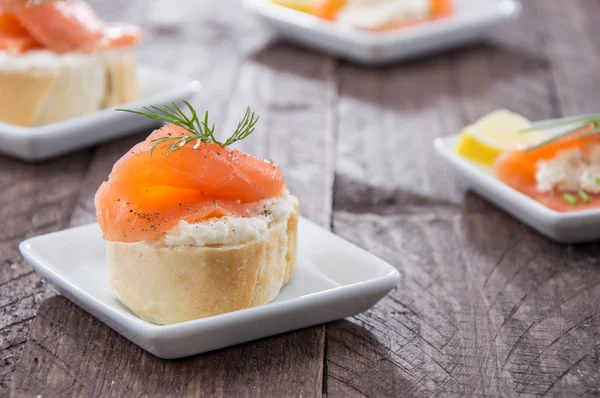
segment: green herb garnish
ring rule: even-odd
[[[596,177],[598,178],[595,178],[596,183],[600,185],[600,177]]]
[[[568,193],[564,193],[563,196],[564,200],[573,205],[575,205],[578,203],[577,198],[573,195]]]
[[[204,112],[204,117],[201,121],[196,111],[189,102],[183,101],[192,116],[188,116],[174,103],[170,106],[165,106],[161,108],[155,106],[143,107],[144,111],[139,111],[123,109],[117,109],[117,110],[144,116],[154,120],[174,124],[187,130],[192,135],[186,136],[168,137],[164,137],[153,140],[154,146],[151,148],[150,155],[152,155],[156,147],[164,143],[172,142],[165,151],[165,154],[176,151],[190,143],[196,141],[197,145],[201,142],[218,144],[224,148],[249,136],[255,130],[255,126],[259,118],[248,107],[243,118],[238,124],[232,135],[223,142],[218,141],[214,135],[215,125],[209,126],[208,115],[208,111]]]
[[[552,122],[543,124],[539,124],[520,131],[522,133],[550,129],[574,124],[578,124],[578,127],[552,137],[534,146],[527,148],[525,152],[533,151],[573,133],[574,132],[588,125],[593,126],[592,130],[581,134],[579,138],[582,138],[598,134],[600,133],[600,114],[593,115],[584,117],[556,122]]]
[[[578,189],[578,194],[581,199],[586,203],[592,202],[591,201],[591,199],[587,193],[582,189],[580,189],[579,191]]]

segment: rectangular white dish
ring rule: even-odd
[[[441,157],[461,178],[465,180],[469,188],[542,234],[561,243],[577,243],[598,240],[600,239],[600,210],[587,210],[564,213],[558,212],[546,207],[535,200],[501,182],[487,169],[456,154],[455,149],[459,135],[455,135],[435,139],[434,144],[435,149]]]
[[[141,320],[118,301],[109,290],[105,260],[105,245],[98,225],[94,224],[31,238],[21,243],[20,249],[24,257],[40,274],[53,282],[64,295],[137,345],[161,358],[175,358],[188,356],[354,315],[367,310],[387,294],[399,282],[399,273],[393,266],[305,219],[300,217],[298,243],[298,263],[296,275],[273,302],[265,305],[207,318],[170,325],[160,326]]]
[[[170,73],[147,67],[139,66],[138,71],[139,84],[141,91],[141,98],[136,101],[96,111],[86,115],[47,125],[32,127],[23,127],[0,122],[0,153],[28,161],[35,161],[53,157],[79,149],[137,132],[144,128],[156,125],[155,121],[128,113],[115,111],[115,107],[138,110],[145,106],[155,105],[159,106],[181,101],[190,97],[200,89],[200,83],[180,76],[174,76]]]
[[[494,31],[497,27],[519,15],[521,7],[517,0],[455,0],[456,12],[452,17],[431,21],[394,31],[378,33],[363,31],[334,22],[320,19],[312,15],[274,4],[267,0],[245,0],[245,7],[281,36],[309,47],[328,52],[362,63],[371,64],[378,64],[404,60],[410,58],[464,45],[482,38]]]

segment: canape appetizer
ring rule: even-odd
[[[563,212],[595,208],[600,208],[600,139],[598,127],[599,118],[595,121],[591,119],[582,120],[584,126],[561,135],[552,137],[537,145],[523,149],[518,149],[507,152],[500,157],[495,166],[495,172],[499,179],[508,185],[532,197],[539,202],[556,211]],[[541,127],[548,128],[553,126],[547,125]]]
[[[249,109],[233,134],[224,142],[218,142],[214,135],[214,125],[209,127],[207,112],[201,121],[194,109],[186,103],[191,116],[187,115],[175,105],[162,108],[153,107],[145,112],[132,112],[170,123],[155,131],[143,142],[136,145],[115,164],[106,182],[101,185],[95,197],[97,217],[107,248],[108,273],[111,289],[119,300],[144,320],[158,324],[169,324],[221,314],[267,303],[273,300],[295,272],[298,200],[287,192],[284,178],[278,165],[231,148],[231,144],[246,137],[253,132],[258,119]]]
[[[566,212],[600,207],[600,116],[586,117],[579,119],[533,126],[522,116],[505,111],[497,111],[464,130],[456,148],[457,153],[490,168],[497,178],[509,186],[527,195],[555,211]],[[576,127],[560,134],[550,135],[547,131],[562,125]]]
[[[47,0],[39,1],[17,0],[0,0],[0,90],[3,94],[0,98],[0,121],[23,126],[43,125],[86,114],[104,108],[136,99],[138,94],[133,47],[140,39],[140,30],[135,26],[102,22],[91,7],[83,1]]]
[[[435,19],[447,17],[453,14],[453,5],[452,0],[272,0],[274,3],[312,14],[323,19],[334,21],[361,29],[373,31],[384,31],[393,30]]]

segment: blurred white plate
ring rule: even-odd
[[[476,40],[490,33],[501,24],[516,17],[522,8],[517,0],[455,0],[456,13],[451,17],[423,23],[390,32],[367,32],[337,23],[321,19],[312,15],[274,4],[267,0],[244,0],[246,8],[256,15],[278,33],[291,40],[317,49],[327,51],[361,63],[375,64],[401,60],[467,44]]]
[[[503,183],[495,177],[491,170],[468,160],[456,154],[455,149],[460,135],[455,135],[436,139],[433,144],[437,152],[448,165],[465,180],[468,186],[480,195],[547,237],[562,243],[575,243],[598,240],[600,239],[600,210],[586,210],[563,213],[555,211],[543,205],[535,200]]]
[[[196,354],[334,320],[351,316],[367,310],[387,294],[399,282],[399,273],[393,266],[301,217],[299,231],[297,273],[273,302],[265,305],[207,318],[163,326],[154,325],[140,319],[114,298],[109,288],[105,260],[105,246],[100,229],[97,224],[66,230],[29,239],[21,243],[20,251],[40,274],[56,284],[61,293],[142,348],[161,358],[177,358]]]
[[[147,67],[139,66],[138,71],[139,84],[141,91],[141,99],[136,101],[101,110],[82,116],[59,122],[41,126],[31,127],[23,127],[0,122],[0,153],[29,161],[40,160],[56,156],[133,133],[147,127],[155,126],[157,122],[128,113],[115,111],[114,108],[140,109],[145,106],[155,105],[160,106],[181,101],[190,97],[200,89],[200,83],[180,76],[175,76],[170,73]]]

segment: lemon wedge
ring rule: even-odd
[[[455,150],[459,155],[487,166],[492,166],[497,158],[506,151],[520,147],[525,147],[539,142],[546,138],[546,134],[539,131],[524,133],[519,132],[532,126],[531,122],[523,116],[504,109],[499,109],[483,117],[475,123],[464,128],[461,134]]]
[[[307,13],[312,13],[315,4],[315,0],[270,0],[275,4],[279,5],[299,11]]]

